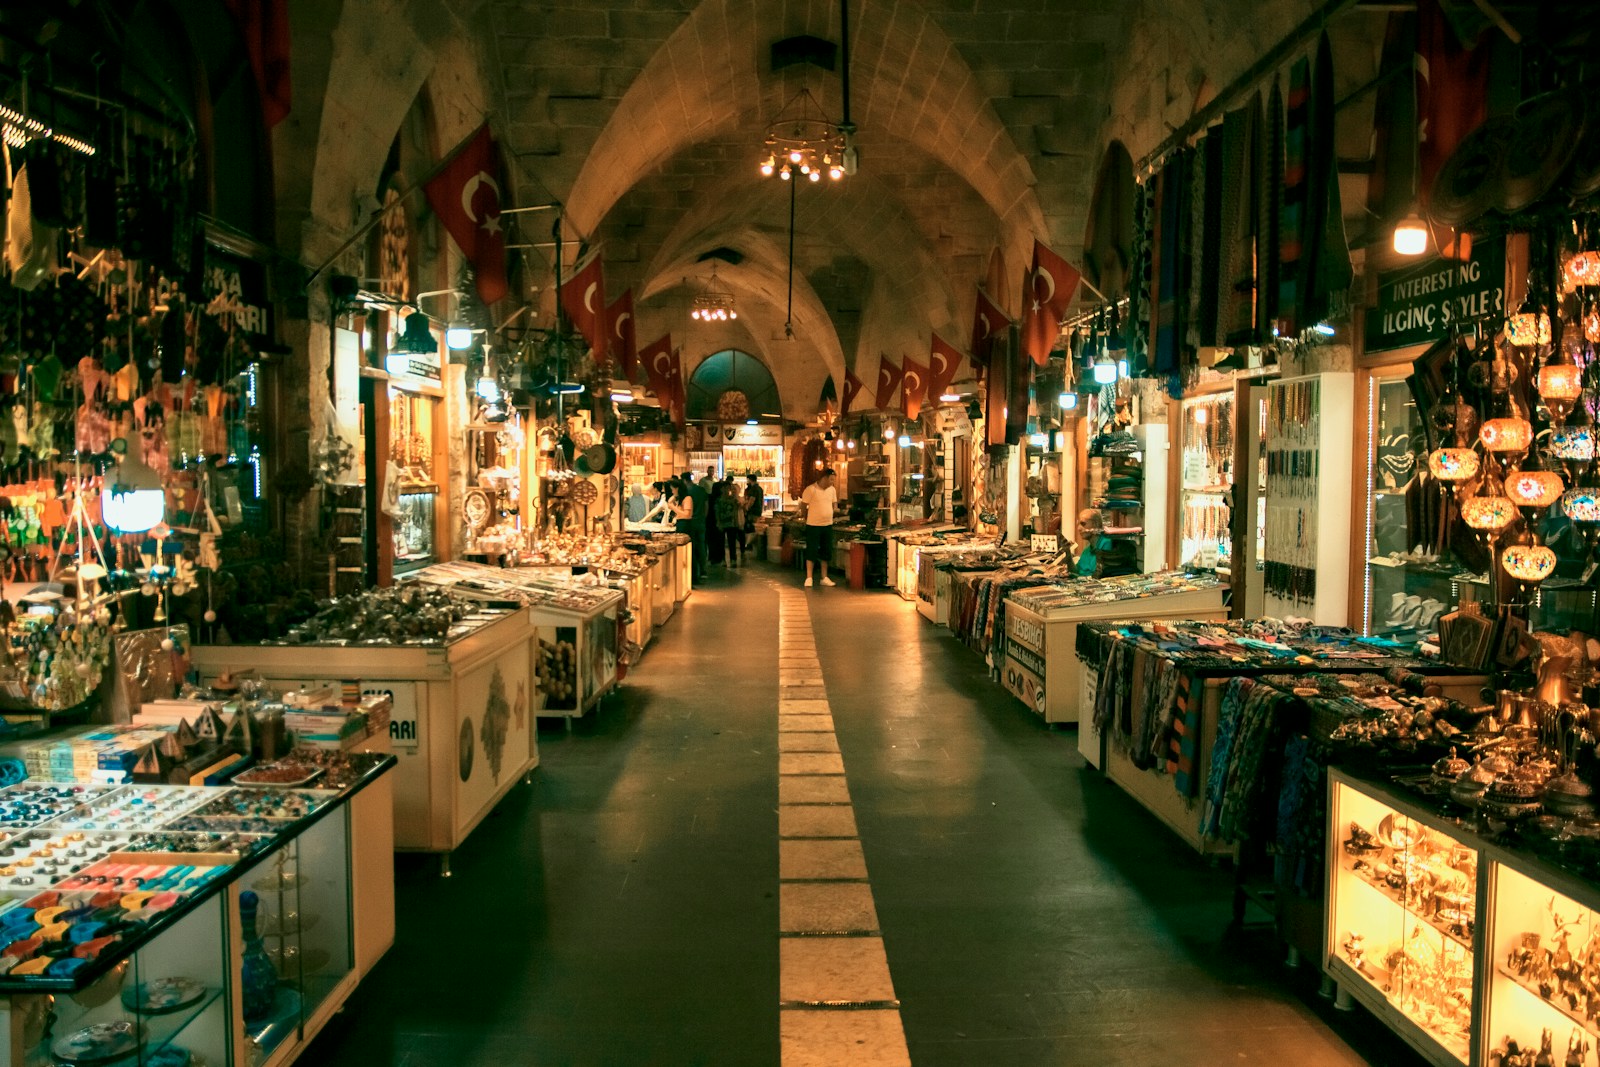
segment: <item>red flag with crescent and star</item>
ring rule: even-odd
[[[499,149],[485,123],[424,187],[430,205],[473,268],[478,296],[487,304],[493,304],[509,293],[506,265],[506,239],[501,227],[502,196],[499,178],[501,171]]]
[[[839,416],[841,420],[848,414],[855,400],[861,392],[864,384],[852,370],[846,370],[842,391]]]
[[[588,343],[597,356],[603,360],[607,351],[607,320],[602,258],[597,252],[570,277],[564,280],[560,290],[560,303],[568,318]]]
[[[928,367],[907,356],[903,358],[902,399],[902,410],[908,419],[914,420],[918,417],[927,393],[929,374]]]
[[[970,351],[975,366],[982,369],[988,366],[994,346],[1003,338],[1005,329],[1010,323],[1009,317],[980,287],[976,292],[976,301],[972,341]]]
[[[668,410],[672,399],[670,379],[667,372],[670,366],[672,347],[671,337],[669,332],[645,347],[638,352],[638,360],[644,371],[649,388],[656,396],[663,410]]]
[[[903,377],[903,371],[885,354],[880,354],[880,362],[878,374],[877,389],[875,396],[877,409],[885,411],[893,410],[890,405],[895,391],[900,385]]]
[[[956,376],[962,357],[961,353],[938,335],[933,333],[930,352],[928,395],[937,398],[942,398],[948,391]]]
[[[1024,309],[1022,331],[1022,348],[1037,365],[1044,366],[1060,334],[1060,325],[1074,297],[1082,274],[1064,259],[1036,239],[1034,243],[1033,262],[1024,283]]]
[[[629,289],[607,308],[606,315],[609,347],[613,356],[621,366],[624,377],[631,382],[636,377],[638,361],[632,291]]]

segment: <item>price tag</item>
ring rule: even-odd
[[[1049,534],[1033,534],[1031,538],[1031,547],[1033,552],[1040,553],[1053,553],[1059,551],[1059,535]]]

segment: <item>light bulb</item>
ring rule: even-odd
[[[829,174],[830,178],[834,180],[838,180],[843,176],[843,172],[841,168],[837,166],[830,167]]]
[[[813,170],[809,172],[809,177],[812,182],[820,181],[821,175],[820,171]]]
[[[883,432],[883,435],[886,440],[893,440],[895,437],[895,432],[892,427],[886,427]]]
[[[789,158],[790,162],[798,164],[802,159],[802,154],[799,150],[790,151]]]
[[[786,167],[780,171],[780,178],[785,181],[790,180],[791,175],[789,169]]]
[[[907,435],[901,434],[896,443],[903,448],[911,446],[911,438]]]
[[[472,330],[466,327],[456,326],[447,327],[446,336],[446,343],[449,348],[455,350],[462,350],[470,347],[472,342]]]
[[[1117,379],[1118,367],[1107,357],[1102,357],[1093,364],[1093,377],[1095,382],[1102,385],[1114,383]]]
[[[1209,413],[1206,406],[1202,405],[1196,407],[1194,414],[1195,422],[1199,425],[1205,425],[1208,423]]]
[[[1058,399],[1059,406],[1064,410],[1073,410],[1077,408],[1078,404],[1078,396],[1076,392],[1062,392]]]
[[[728,316],[732,319],[737,319],[738,315],[736,311],[730,311]]]
[[[774,166],[773,161],[769,159],[761,164],[760,169],[760,173],[764,176],[771,176],[774,172]]]
[[[1397,223],[1393,233],[1393,249],[1398,254],[1406,256],[1418,256],[1427,252],[1429,241],[1429,232],[1425,223],[1414,211],[1413,212]]]

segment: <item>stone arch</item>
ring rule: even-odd
[[[759,356],[736,348],[728,348],[713,352],[698,362],[686,381],[687,391],[686,412],[688,418],[720,419],[715,406],[718,396],[728,388],[735,388],[744,393],[750,404],[748,418],[757,419],[766,416],[783,417],[781,394],[771,370]]]
[[[803,82],[803,74],[792,70],[764,75],[762,55],[776,20],[787,32],[836,37],[837,9],[831,4],[775,5],[773,0],[704,0],[675,31],[634,81],[606,125],[580,171],[568,203],[568,220],[581,233],[590,233],[631,186],[682,149],[752,124],[740,121],[755,100],[759,116],[774,117]],[[859,125],[892,130],[946,164],[981,196],[1000,220],[1004,243],[1019,256],[1034,234],[1044,234],[1044,220],[1033,191],[1033,172],[988,102],[964,59],[932,16],[911,0],[861,0],[854,27],[852,68]],[[841,111],[837,79],[828,78],[817,95],[832,115]],[[781,6],[781,18],[770,18],[772,6]]]

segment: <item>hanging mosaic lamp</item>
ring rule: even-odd
[[[1460,513],[1466,524],[1490,542],[1494,540],[1517,519],[1516,503],[1505,494],[1503,486],[1491,471],[1483,478],[1475,494],[1462,501]]]
[[[1570,292],[1580,287],[1600,285],[1600,252],[1592,251],[1580,251],[1569,257],[1563,266],[1563,279],[1566,290]]]
[[[1527,451],[1532,442],[1532,425],[1527,419],[1516,416],[1508,416],[1489,419],[1483,423],[1479,430],[1479,439],[1487,450],[1502,456],[1517,456]]]
[[[1501,565],[1507,574],[1525,585],[1538,585],[1553,573],[1557,563],[1556,554],[1548,547],[1537,544],[1518,544],[1506,547],[1501,554]]]
[[[1480,466],[1477,452],[1470,448],[1441,448],[1433,451],[1428,458],[1428,468],[1431,474],[1440,481],[1457,483],[1468,480],[1477,475]]]
[[[1566,487],[1565,481],[1559,472],[1529,468],[1511,473],[1504,481],[1505,493],[1518,507],[1531,510],[1547,509],[1561,499]]]
[[[1551,340],[1551,324],[1549,316],[1541,311],[1524,309],[1508,318],[1506,328],[1506,339],[1513,345],[1521,347],[1533,347],[1539,345],[1548,345]]]
[[[1567,491],[1561,498],[1561,509],[1570,520],[1576,523],[1600,524],[1600,495],[1594,487],[1580,486]]]
[[[1563,344],[1555,355],[1540,368],[1537,379],[1538,392],[1550,414],[1552,423],[1557,427],[1561,427],[1583,393],[1583,372],[1573,359],[1567,345]]]

